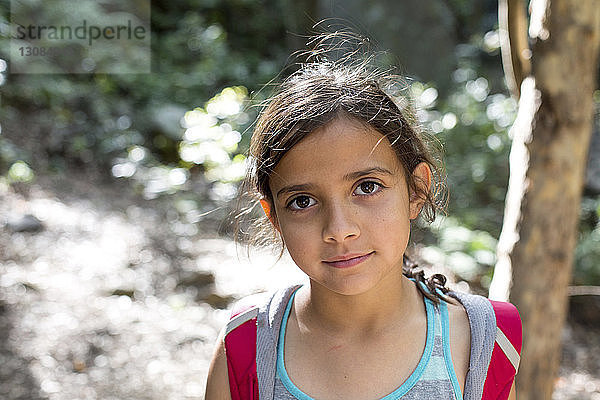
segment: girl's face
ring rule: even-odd
[[[282,235],[287,249],[295,263],[310,277],[311,281],[339,294],[350,295],[364,293],[379,286],[387,281],[400,279],[404,253],[409,239],[410,221],[418,216],[422,201],[409,192],[402,166],[388,141],[377,131],[357,121],[345,118],[338,118],[327,125],[314,131],[285,154],[269,179],[274,211],[271,220]],[[414,170],[428,182],[429,170],[425,164],[421,164]]]

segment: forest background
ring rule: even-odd
[[[416,231],[414,252],[425,265],[436,265],[450,272],[459,287],[487,295],[496,259],[496,244],[501,228],[508,177],[509,129],[516,114],[517,103],[508,94],[501,63],[496,0],[403,1],[265,0],[176,0],[151,2],[151,73],[99,73],[86,64],[86,73],[69,74],[65,66],[81,63],[79,57],[63,60],[52,73],[12,74],[7,46],[11,3],[0,0],[0,31],[3,45],[0,49],[0,183],[4,197],[1,272],[5,277],[0,289],[9,311],[12,290],[39,291],[42,286],[6,277],[36,259],[25,262],[14,248],[50,224],[31,207],[10,208],[16,198],[25,203],[42,192],[68,192],[70,198],[83,197],[92,201],[110,193],[107,202],[122,197],[123,213],[132,219],[128,201],[142,209],[154,209],[165,224],[163,235],[187,240],[183,243],[203,243],[209,249],[214,238],[231,239],[232,230],[226,219],[235,204],[236,189],[243,175],[245,155],[259,104],[268,97],[275,84],[295,69],[292,53],[305,47],[309,35],[322,29],[347,29],[369,36],[375,50],[388,50],[380,59],[383,67],[396,64],[407,78],[405,91],[414,99],[420,124],[442,142],[450,191],[448,215]],[[580,215],[579,234],[572,285],[600,286],[600,135],[595,124]],[[219,293],[210,274],[170,265],[165,270],[176,275],[176,285],[165,285],[155,270],[148,292],[168,298],[170,293],[193,288],[194,299],[218,311],[240,293]],[[598,296],[572,296],[571,323],[597,328]],[[70,359],[70,370],[80,373],[103,362],[94,354]],[[109,295],[140,301],[140,289],[119,285]],[[61,393],[39,378],[42,396]],[[108,0],[92,11],[111,13]],[[24,356],[19,368],[25,368],[37,358]],[[85,14],[90,3],[82,2],[81,9],[70,12]],[[592,397],[600,388],[588,385],[586,390]],[[177,256],[168,256],[168,263],[179,263]],[[169,255],[168,245],[155,251]],[[596,109],[600,103],[600,91],[595,92]]]

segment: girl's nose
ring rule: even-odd
[[[360,235],[360,231],[356,214],[352,207],[344,206],[332,206],[326,214],[324,223],[323,234],[323,241],[332,243],[337,242],[342,242],[347,239],[356,238]]]

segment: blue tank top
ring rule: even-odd
[[[441,300],[439,305],[424,297],[427,317],[427,334],[424,352],[417,366],[410,376],[394,391],[379,400],[417,400],[424,399],[447,400],[462,400],[463,398],[453,365],[451,357],[449,334],[449,322],[447,304]],[[279,331],[279,338],[277,350],[276,372],[274,390],[274,400],[315,400],[296,387],[289,377],[285,368],[283,354],[286,326],[295,292],[288,301]]]

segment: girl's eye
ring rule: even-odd
[[[291,209],[292,210],[302,210],[307,208],[315,204],[315,200],[310,197],[305,195],[301,195],[301,196],[296,197],[292,200],[289,202],[287,207]]]
[[[378,183],[371,181],[367,181],[360,183],[357,187],[354,192],[354,194],[359,195],[370,195],[375,193],[381,190],[382,186]]]

